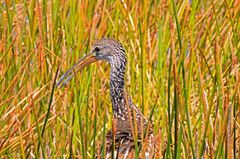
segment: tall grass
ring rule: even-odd
[[[105,135],[112,125],[111,104],[109,94],[109,65],[103,62],[93,64],[76,76],[67,87],[54,90],[54,80],[59,65],[61,74],[74,64],[81,57],[88,53],[95,39],[107,36],[121,41],[126,49],[128,58],[126,78],[126,89],[146,117],[152,118],[158,147],[157,158],[239,158],[240,144],[240,130],[239,126],[240,108],[240,64],[240,18],[240,0],[196,1],[183,0],[177,1],[172,0],[130,1],[119,0],[113,1],[100,0],[96,1],[83,1],[71,0],[67,1],[27,0],[2,1],[0,3],[0,154],[1,158],[94,158],[105,141]]]

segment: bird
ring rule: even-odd
[[[155,158],[155,146],[153,130],[153,124],[145,118],[137,106],[135,106],[131,98],[125,90],[125,73],[127,61],[126,53],[125,49],[122,44],[118,41],[112,38],[101,38],[103,39],[96,40],[92,47],[89,54],[82,58],[72,67],[61,76],[56,85],[57,87],[61,87],[66,85],[75,75],[78,72],[90,64],[100,60],[108,62],[110,65],[110,94],[112,106],[113,118],[113,124],[112,129],[107,132],[106,137],[106,142],[104,146],[99,151],[97,155],[96,153],[96,158],[116,159],[127,159],[136,158],[144,159],[142,158],[151,159]],[[103,153],[107,156],[102,156]]]

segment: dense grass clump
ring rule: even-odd
[[[0,158],[92,158],[103,141],[107,130],[111,128],[111,104],[109,94],[109,65],[101,62],[93,64],[76,76],[67,87],[58,90],[53,87],[58,68],[61,74],[88,52],[95,39],[103,37],[110,37],[119,40],[126,48],[128,60],[126,78],[126,89],[146,117],[153,113],[152,119],[159,146],[157,158],[211,158],[239,158],[240,146],[240,52],[240,0],[205,0],[201,1],[177,0],[152,0],[148,1],[132,0],[127,1],[123,0],[100,0],[94,1],[60,0],[21,0],[9,1],[1,0],[0,5]]]

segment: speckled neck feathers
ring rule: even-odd
[[[124,89],[124,78],[125,74],[126,64],[127,61],[125,56],[125,52],[123,48],[119,49],[115,51],[121,51],[121,53],[119,53],[110,60],[111,69],[110,74],[110,94],[111,96],[112,106],[115,118],[122,119],[120,120],[125,120],[126,117],[127,119],[127,109],[125,104]]]

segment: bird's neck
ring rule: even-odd
[[[124,92],[124,78],[126,65],[126,61],[124,60],[118,60],[115,62],[109,63],[111,64],[110,81],[110,92],[112,104],[113,111],[115,118],[119,118],[123,120],[126,118],[127,112],[125,101]]]

